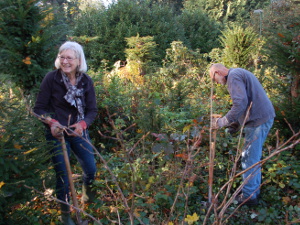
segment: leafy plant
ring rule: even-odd
[[[18,86],[24,90],[27,94],[31,91],[38,88],[41,81],[46,72],[53,66],[57,50],[56,46],[61,43],[66,31],[66,25],[62,23],[58,24],[56,20],[56,16],[48,6],[37,0],[32,1],[7,0],[9,1],[1,1],[0,5],[1,9],[0,14],[1,19],[0,22],[0,68],[3,75],[6,75],[6,79],[13,82]]]
[[[1,178],[0,197],[0,211],[1,215],[0,224],[7,224],[18,223],[19,219],[23,220],[28,217],[19,209],[26,206],[27,203],[33,196],[29,189],[25,188],[25,185],[32,186],[39,189],[42,188],[42,179],[46,180],[46,185],[51,184],[51,182],[47,175],[48,169],[49,156],[46,144],[42,139],[43,132],[39,121],[33,119],[28,113],[25,103],[21,101],[14,93],[12,88],[10,92],[4,91],[10,89],[6,86],[7,89],[2,88],[1,92],[0,105],[1,111],[0,115],[1,121],[0,127],[1,131],[0,133],[1,137],[0,142],[1,147],[0,154],[0,166],[1,164],[0,173]],[[12,93],[12,97],[8,95]],[[31,220],[30,216],[27,220]],[[35,222],[37,222],[37,217]]]

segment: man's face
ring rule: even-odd
[[[213,82],[215,82],[219,84],[225,85],[226,84],[226,80],[225,76],[222,76],[219,71],[211,71],[210,75]]]

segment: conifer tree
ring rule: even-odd
[[[151,36],[141,37],[138,34],[137,36],[126,38],[128,48],[125,49],[126,59],[132,62],[136,62],[138,66],[138,70],[140,75],[145,74],[145,71],[151,61],[151,60],[155,58],[155,53],[156,43],[152,40],[155,39]]]
[[[220,38],[222,45],[223,49],[222,54],[222,60],[227,66],[240,67],[246,68],[254,63],[254,61],[258,56],[259,53],[262,48],[263,44],[263,40],[260,39],[258,34],[254,31],[252,27],[243,28],[238,25],[232,25],[232,29],[228,27],[222,34],[224,35]]]
[[[185,40],[183,40],[184,44],[188,47],[194,50],[199,49],[203,53],[207,53],[211,51],[215,47],[219,46],[219,43],[217,39],[220,34],[220,26],[212,19],[208,17],[204,10],[200,8],[193,8],[191,9],[184,9],[179,17],[179,21],[184,30],[185,34]]]
[[[8,0],[0,2],[0,69],[2,76],[13,82],[27,93],[36,88],[38,88],[40,82],[47,71],[53,68],[54,64],[55,56],[57,52],[57,46],[62,43],[64,34],[65,24],[55,25],[55,16],[47,5],[40,1],[36,0]]]
[[[99,37],[96,41],[87,43],[86,48],[87,57],[91,60],[89,64],[93,69],[97,69],[100,67],[99,63],[104,59],[109,60],[111,65],[119,60],[125,60],[126,38],[138,35],[143,36],[153,36],[154,40],[157,45],[156,51],[157,55],[156,62],[160,62],[165,57],[165,51],[173,40],[184,40],[184,34],[183,27],[178,23],[177,16],[172,7],[163,4],[151,3],[148,1],[126,0],[118,0],[115,4],[111,5],[108,9],[104,11],[100,9],[98,12],[88,10],[82,13],[77,22],[74,31],[74,36],[81,36],[85,35],[91,37]]]
[[[291,93],[292,98],[298,98],[300,95],[300,21],[300,10],[299,3],[295,1],[283,1],[277,2],[275,1],[272,5],[264,10],[263,25],[263,35],[265,35],[268,40],[266,48],[271,56],[270,58],[273,64],[277,66],[280,70],[286,72],[292,76]]]
[[[209,16],[217,21],[224,23],[230,22],[243,22],[248,20],[253,10],[260,8],[268,4],[270,0],[250,0],[252,1],[244,0],[235,1],[229,0],[187,0],[184,5],[186,9],[200,8],[206,12]]]

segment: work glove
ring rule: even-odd
[[[69,128],[74,129],[74,131],[71,135],[70,133],[70,136],[82,136],[84,130],[86,130],[87,126],[86,122],[83,120],[82,120],[77,123],[70,126]]]
[[[50,127],[51,132],[52,136],[58,139],[60,139],[63,135],[63,127],[57,120],[53,119],[51,119],[48,123],[48,124]]]
[[[211,128],[213,129],[217,129],[221,127],[218,125],[218,121],[221,117],[221,115],[219,114],[212,114],[211,119]]]
[[[240,126],[239,122],[234,122],[230,124],[226,127],[227,132],[231,134],[232,135],[236,133],[240,130]]]
[[[229,123],[225,115],[224,117],[220,118],[218,118],[217,123],[218,128],[224,127],[228,125]]]

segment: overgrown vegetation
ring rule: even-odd
[[[291,1],[283,1],[284,5],[263,3],[259,1],[238,1],[223,15],[214,14],[221,6],[218,1],[211,1],[205,8],[202,1],[168,1],[172,7],[157,1],[135,1],[121,0],[107,8],[79,8],[79,4],[68,3],[68,7],[55,9],[65,13],[66,18],[78,18],[69,22],[68,38],[80,42],[84,47],[91,70],[87,71],[93,78],[97,95],[99,114],[90,131],[96,153],[98,171],[95,186],[98,193],[96,202],[83,207],[91,224],[259,224],[295,224],[300,222],[299,110],[299,88],[292,86],[298,77],[297,70],[299,55],[298,25],[293,21],[299,14],[291,13],[285,26],[271,26],[273,20],[284,22],[278,11],[294,12],[297,5]],[[0,101],[0,166],[0,224],[59,224],[59,213],[53,194],[55,180],[43,133],[43,124],[29,113],[35,97],[27,93],[40,82],[45,70],[50,70],[57,50],[55,46],[68,39],[51,32],[58,25],[53,25],[54,18],[32,14],[40,24],[48,24],[47,38],[35,28],[27,27],[29,31],[13,33],[13,29],[20,23],[9,24],[7,18],[18,18],[33,9],[40,10],[45,9],[46,3],[39,6],[36,1],[23,1],[11,0],[1,4],[22,4],[24,12],[18,15],[4,6],[0,12],[0,28],[1,63],[7,67],[1,72],[2,82]],[[240,135],[232,136],[222,129],[218,130],[215,163],[213,192],[217,200],[213,208],[208,205],[209,136],[211,97],[211,84],[207,71],[211,62],[220,62],[230,66],[241,66],[254,72],[264,86],[276,109],[277,118],[264,147],[262,197],[259,206],[251,208],[244,206],[240,209],[232,199],[237,193],[241,184],[239,160],[240,148],[238,143],[242,142]],[[213,95],[213,111],[226,113],[231,103],[226,88],[216,85]],[[264,9],[263,32],[259,32],[257,20],[248,13],[258,5]],[[75,159],[70,158],[74,175],[76,189],[81,196],[80,167]],[[40,40],[33,52],[33,39]],[[18,61],[4,55],[9,50],[9,56],[17,56]],[[14,38],[18,44],[8,42]],[[239,21],[239,25],[233,23],[229,21]],[[23,61],[28,55],[31,60]],[[220,26],[221,21],[228,26]]]

